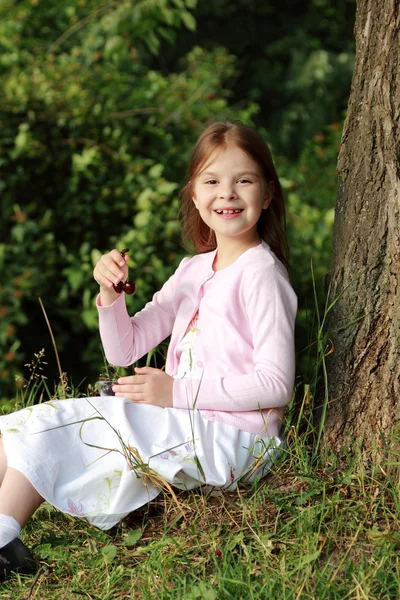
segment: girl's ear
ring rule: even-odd
[[[191,185],[191,191],[192,199],[194,203],[196,208],[198,209],[197,201],[195,196],[194,189],[194,185]],[[190,179],[188,183],[189,184],[191,184],[192,183]]]
[[[264,200],[263,209],[267,209],[271,202],[273,198],[275,190],[275,185],[273,181],[269,182],[268,181],[267,193]]]

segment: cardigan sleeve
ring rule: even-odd
[[[175,408],[200,409],[222,411],[247,411],[282,407],[289,403],[293,391],[295,371],[294,340],[294,325],[297,307],[297,299],[293,289],[279,267],[273,266],[262,268],[256,272],[243,288],[244,302],[253,343],[253,372],[240,375],[197,380],[183,379],[174,379],[173,402]]]
[[[155,293],[151,301],[146,304],[144,308],[132,317],[128,314],[123,293],[118,297],[112,305],[103,308],[100,303],[100,296],[98,296],[96,303],[98,309],[100,334],[106,358],[112,364],[116,366],[129,366],[155,347],[171,334],[175,319],[173,304],[174,290],[179,270],[190,259],[186,257],[181,262],[174,274],[170,277],[160,290]]]

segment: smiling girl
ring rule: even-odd
[[[115,249],[101,257],[93,272],[100,289],[97,301],[101,338],[107,358],[113,365],[130,366],[171,334],[165,369],[136,368],[133,376],[121,377],[113,387],[116,396],[56,401],[0,417],[0,483],[0,579],[13,571],[33,572],[34,558],[18,536],[21,528],[44,499],[69,515],[83,518],[103,529],[110,529],[122,518],[158,495],[161,489],[125,458],[126,448],[131,448],[146,468],[172,485],[185,490],[205,484],[234,490],[239,481],[247,482],[268,472],[282,443],[279,435],[284,408],[291,399],[294,380],[294,325],[297,302],[287,274],[287,253],[283,195],[269,150],[258,133],[238,123],[215,123],[206,129],[195,146],[189,166],[187,182],[182,191],[183,239],[195,248],[197,255],[185,259],[147,306],[130,318],[122,295],[113,288],[128,277],[127,258]]]

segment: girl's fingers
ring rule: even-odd
[[[122,257],[118,250],[115,249],[110,252],[102,256],[96,265],[92,275],[99,285],[109,289],[116,285],[121,281],[125,281],[128,277],[127,256]]]
[[[110,255],[105,255],[100,261],[101,267],[109,271],[116,277],[120,279],[124,277],[127,272],[127,268],[125,263],[121,266],[112,258],[110,253]]]
[[[104,255],[97,264],[94,270],[94,277],[99,284],[108,287],[112,287],[112,284],[118,284],[121,280],[125,280],[127,278],[128,270],[124,261],[124,266],[120,267],[111,257],[110,255]]]
[[[117,284],[121,279],[117,277],[114,273],[107,268],[103,266],[103,267],[96,269],[94,273],[94,276],[98,284],[108,288],[112,288],[113,284]]]
[[[151,404],[145,399],[140,399],[142,400],[135,399],[132,401],[138,404]]]
[[[118,284],[120,281],[124,279],[124,274],[117,268],[105,268],[102,274],[106,279],[114,284]]]
[[[125,266],[125,265],[127,261],[127,256],[123,257],[121,255],[119,251],[115,249],[113,249],[109,254],[110,258],[118,265],[121,267]]]
[[[112,388],[115,393],[124,394],[139,394],[143,395],[144,393],[144,389],[141,384],[137,386],[131,385],[122,385],[114,384]]]
[[[133,402],[144,403],[146,399],[144,394],[132,393],[125,393],[117,392],[119,393],[115,393],[115,397],[122,397],[127,398],[133,401]]]
[[[127,376],[121,377],[118,379],[118,383],[115,385],[140,385],[146,383],[146,379],[145,376],[133,375],[135,376]]]

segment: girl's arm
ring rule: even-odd
[[[155,293],[151,302],[147,303],[145,307],[131,318],[126,310],[125,296],[122,292],[110,306],[102,306],[98,296],[97,301],[100,334],[106,357],[109,362],[116,366],[129,366],[135,362],[155,347],[171,334],[175,319],[175,314],[173,308],[173,301],[175,282],[178,271],[189,258],[184,258],[175,272],[159,291]]]
[[[253,356],[254,370],[248,374],[207,379],[207,364],[205,364],[205,376],[202,380],[174,379],[173,400],[175,408],[191,408],[221,411],[244,411],[284,407],[291,399],[294,382],[295,368],[294,345],[294,325],[297,306],[296,296],[290,284],[277,267],[266,267],[255,273],[248,285],[244,286],[245,305],[253,340]]]

